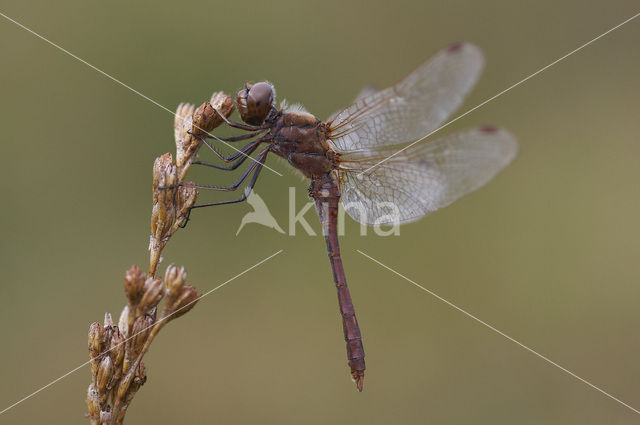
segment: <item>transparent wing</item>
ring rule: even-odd
[[[358,98],[354,103],[337,114],[332,120],[328,121],[329,129],[329,138],[338,152],[347,152],[373,148],[378,146],[404,143],[416,140],[426,135],[441,125],[448,116],[461,105],[464,97],[477,81],[483,67],[484,61],[482,53],[476,46],[466,43],[459,43],[442,50],[396,85]]]
[[[360,91],[354,100],[354,103],[365,97],[369,96],[373,94],[378,91],[378,87],[377,89],[376,86],[372,84],[368,84]],[[326,122],[330,122],[334,120],[343,110],[339,110],[330,115]]]
[[[485,184],[514,159],[517,151],[517,142],[511,134],[504,130],[491,127],[484,127],[458,133],[413,146],[363,174],[365,170],[398,151],[400,147],[343,154],[339,164],[341,188],[341,201],[345,210],[355,220],[368,225],[378,224],[391,225],[415,221],[423,216],[448,205]]]

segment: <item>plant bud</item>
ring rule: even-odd
[[[137,265],[133,265],[126,273],[124,283],[125,290],[130,305],[136,305],[143,293],[143,288],[145,280],[145,276],[143,272]]]
[[[125,350],[125,339],[122,333],[116,331],[112,336],[110,343],[109,353],[114,367],[113,378],[114,381],[118,381],[122,374],[123,365]]]
[[[235,107],[233,100],[230,96],[222,92],[214,92],[211,97],[210,102],[211,106],[221,112],[225,117],[229,117],[233,111]],[[216,114],[215,119],[211,124],[213,125],[212,129],[220,125],[223,121],[221,117]]]
[[[178,188],[176,199],[176,219],[172,231],[175,232],[179,226],[182,226],[185,222],[191,208],[195,203],[198,192],[194,186],[194,182],[187,182],[186,184]]]
[[[183,267],[179,268],[171,264],[167,269],[165,275],[164,282],[169,294],[174,297],[180,294],[182,288],[185,282],[187,275]]]
[[[102,352],[102,344],[104,332],[103,326],[99,322],[95,322],[90,325],[88,336],[88,346],[90,358],[90,363],[92,375],[94,378],[97,374],[99,362],[99,356]]]
[[[96,380],[96,388],[99,394],[103,394],[109,389],[108,386],[110,384],[113,373],[113,364],[111,359],[109,356],[105,356],[100,363]]]
[[[131,347],[133,351],[134,358],[140,353],[150,331],[154,323],[153,318],[147,315],[145,315],[136,319],[133,326],[132,335],[130,338],[132,338],[132,342]]]
[[[180,103],[177,108],[176,112],[174,116],[174,134],[176,142],[183,140],[187,134],[186,132],[182,132],[184,126],[183,124],[186,119],[191,118],[195,110],[195,105],[188,103]]]
[[[128,305],[123,308],[123,309],[119,318],[118,327],[120,332],[125,338],[127,337],[129,320],[130,310]]]
[[[98,393],[93,384],[89,384],[87,395],[87,400],[88,412],[89,416],[98,419],[101,409]]]
[[[171,235],[167,235],[173,224],[175,216],[174,201],[175,186],[177,182],[177,171],[171,155],[168,153],[156,159],[153,169],[153,202],[151,226],[151,236],[155,239],[154,243],[163,243]]]
[[[107,329],[113,327],[114,325],[111,314],[108,312],[106,312],[104,318],[104,325],[105,329]]]
[[[104,329],[102,325],[98,322],[95,322],[90,325],[88,336],[88,346],[91,356],[94,357],[100,354],[101,352]]]
[[[215,127],[216,123],[221,120],[209,102],[204,102],[194,111],[192,118],[192,127],[191,131],[193,134],[204,135]],[[193,138],[195,143],[196,140],[200,143],[197,138]]]
[[[164,287],[162,281],[159,279],[154,279],[150,278],[145,282],[144,289],[144,293],[140,301],[138,310],[137,315],[144,314],[148,312],[160,302],[164,295],[163,291]]]
[[[119,332],[114,332],[111,338],[110,345],[109,349],[110,349],[109,353],[115,368],[119,369],[122,364],[124,358],[125,344],[124,345],[125,340],[123,334]]]
[[[183,286],[182,290],[179,296],[176,301],[172,305],[170,311],[167,311],[167,315],[171,315],[168,320],[172,320],[181,316],[185,314],[193,308],[198,300],[198,296],[196,288],[190,285],[185,285],[187,286]]]

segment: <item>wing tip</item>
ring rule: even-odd
[[[447,53],[452,54],[463,52],[463,51],[472,52],[482,55],[482,50],[476,45],[470,42],[466,41],[459,41],[448,44],[450,45],[445,46],[442,50]]]
[[[516,137],[506,129],[491,125],[485,125],[475,129],[482,135],[489,136],[501,144],[503,152],[506,152],[505,159],[503,167],[512,162],[517,155],[518,151],[518,143]]]
[[[464,41],[461,41],[452,43],[440,50],[440,55],[449,56],[458,56],[460,60],[464,62],[466,67],[472,67],[476,70],[477,74],[471,86],[473,86],[479,77],[481,71],[485,65],[485,57],[482,50],[476,45],[470,42]]]
[[[454,53],[461,50],[466,43],[464,42],[454,42],[445,47],[445,50],[450,53]]]

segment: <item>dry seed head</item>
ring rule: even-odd
[[[90,384],[88,388],[87,397],[87,401],[88,411],[89,415],[93,418],[98,418],[101,410],[100,402],[99,398],[98,393],[93,384]]]
[[[220,125],[225,121],[215,112],[214,107],[227,118],[233,111],[235,106],[232,98],[222,92],[213,92],[210,102],[203,103],[193,114],[192,127],[191,131],[196,134],[204,135]]]
[[[164,282],[168,292],[169,296],[174,297],[180,294],[182,288],[186,280],[187,274],[183,267],[179,268],[171,264],[167,269],[165,275]]]
[[[105,330],[107,330],[111,329],[114,325],[111,314],[108,312],[106,312],[104,316],[104,326]]]
[[[136,305],[140,299],[143,293],[143,288],[145,280],[145,274],[137,265],[133,265],[126,273],[124,283],[125,290],[130,305]]]
[[[193,308],[198,300],[198,296],[196,288],[190,285],[185,285],[187,286],[183,286],[180,294],[167,313],[171,315],[168,320],[172,320],[177,318],[185,314]]]
[[[192,182],[187,182],[186,184],[178,188],[176,199],[176,217],[172,232],[174,232],[182,225],[183,225],[187,218],[191,208],[195,203],[198,193],[197,189],[193,187],[194,183]]]
[[[119,318],[118,327],[120,331],[120,334],[125,338],[127,337],[128,331],[129,318],[130,310],[128,305],[126,305],[123,309]]]
[[[99,322],[95,322],[90,325],[88,336],[89,349],[91,357],[95,357],[101,353],[101,350],[104,332],[104,328]]]
[[[235,108],[235,104],[232,97],[222,92],[214,92],[211,97],[210,102],[211,106],[221,112],[225,117],[229,117]],[[216,127],[224,122],[220,117],[216,115],[216,119],[220,120],[215,123]]]
[[[188,160],[197,150],[200,142],[189,133],[192,129],[193,115],[195,111],[195,106],[188,103],[181,103],[177,109],[174,122],[174,135],[176,146],[176,164],[181,170],[188,161]]]
[[[118,369],[121,367],[124,358],[125,344],[124,345],[125,339],[123,334],[117,331],[112,335],[110,343],[109,353],[115,368]]]
[[[162,299],[164,295],[163,290],[164,288],[161,280],[149,278],[146,281],[144,285],[144,293],[138,305],[137,314],[139,316],[147,313],[151,311]]]
[[[177,182],[176,167],[173,163],[171,154],[167,153],[157,158],[154,164],[153,173],[154,177],[153,184],[153,202],[151,226],[152,243],[164,243],[170,235],[168,233],[172,227],[175,217],[174,199],[175,189]]]
[[[134,356],[137,356],[141,351],[154,323],[154,321],[152,317],[148,315],[143,315],[145,316],[138,317],[134,323],[132,333],[132,341],[131,347],[133,351]]]
[[[182,129],[183,125],[185,119],[192,116],[195,110],[195,105],[188,103],[180,103],[177,108],[174,118],[174,136],[177,142],[180,137],[179,133]]]
[[[102,345],[104,334],[104,328],[99,322],[95,322],[90,325],[88,336],[88,346],[90,358],[90,363],[92,375],[95,378],[97,375],[99,364],[100,362],[99,357],[102,352]]]
[[[179,172],[180,180],[183,180],[191,162],[199,149],[201,144],[201,137],[206,137],[209,132],[220,125],[224,121],[213,108],[217,108],[226,118],[232,113],[235,106],[231,97],[221,92],[217,92],[212,95],[210,102],[205,102],[196,109],[194,105],[190,104],[180,104],[176,112],[176,116],[174,122],[174,134],[176,145],[176,162]]]
[[[209,102],[204,102],[194,111],[192,118],[192,125],[191,132],[199,135],[206,136],[206,133],[214,128],[217,121],[221,120]]]
[[[100,363],[96,380],[96,388],[99,394],[103,394],[107,391],[113,375],[113,362],[109,356],[105,356]]]

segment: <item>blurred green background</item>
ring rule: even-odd
[[[342,241],[343,258],[364,337],[368,366],[364,393],[357,393],[349,379],[335,292],[322,238],[308,236],[300,227],[293,237],[253,224],[234,236],[242,216],[251,209],[245,204],[194,212],[192,222],[169,242],[161,269],[172,262],[186,266],[190,281],[204,293],[280,249],[285,252],[203,299],[194,310],[162,331],[146,357],[149,379],[128,410],[128,424],[463,424],[625,424],[639,421],[635,413],[385,270],[356,252],[358,248],[635,407],[640,409],[640,355],[638,299],[640,295],[640,151],[639,20],[630,23],[450,126],[444,133],[487,123],[506,127],[517,136],[521,147],[517,160],[486,187],[421,221],[402,228],[400,237],[359,236],[357,223],[350,221]],[[479,103],[638,12],[636,1],[398,1],[348,2],[328,0],[317,2],[130,2],[44,1],[2,2],[1,11],[172,110],[182,101],[201,103],[216,89],[235,94],[245,81],[269,79],[276,85],[279,97],[300,102],[321,119],[349,103],[364,84],[390,85],[449,42],[466,39],[480,46],[488,57],[485,73],[460,113]],[[86,361],[87,326],[109,310],[116,317],[124,304],[123,273],[132,264],[148,265],[151,166],[155,157],[173,149],[173,116],[0,17],[1,208],[0,410]],[[83,424],[89,369],[85,367],[0,416],[0,424]],[[264,171],[256,189],[287,231],[288,186],[295,186],[298,206],[305,204],[307,183],[292,173],[286,163],[272,159],[267,163],[285,176]],[[209,170],[192,174],[199,183],[222,184],[236,177]],[[312,210],[305,217],[319,230]]]

